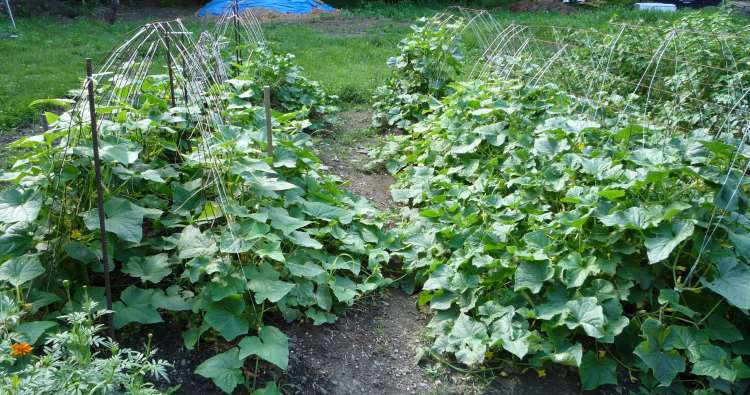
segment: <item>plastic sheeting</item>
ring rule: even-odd
[[[336,11],[336,9],[318,0],[237,0],[239,11],[253,8],[262,9],[274,12],[293,14],[307,14],[315,11],[330,12]],[[235,0],[213,0],[202,7],[198,12],[198,16],[202,17],[207,16],[219,16],[231,9]]]

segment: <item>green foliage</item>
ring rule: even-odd
[[[104,326],[94,323],[107,312],[96,309],[96,303],[88,301],[81,306],[82,310],[61,316],[68,328],[47,338],[43,353],[39,355],[14,356],[10,351],[11,345],[23,342],[35,344],[42,334],[58,324],[47,321],[33,321],[18,325],[20,317],[24,315],[14,300],[6,294],[0,294],[0,303],[3,313],[0,335],[0,384],[7,394],[109,393],[161,394],[146,377],[161,381],[167,381],[166,368],[170,366],[166,361],[152,359],[151,354],[154,350],[149,349],[145,354],[133,350],[120,348],[116,342],[98,335]],[[99,350],[106,350],[107,356],[100,355]]]
[[[388,66],[391,70],[391,75],[385,83],[377,89],[374,98],[373,126],[379,128],[394,128],[403,129],[414,122],[423,118],[431,103],[449,93],[449,85],[461,71],[463,58],[460,49],[460,34],[464,25],[461,19],[434,17],[429,19],[423,18],[419,20],[419,24],[412,26],[413,32],[398,44],[399,55],[388,59]]]
[[[286,113],[302,111],[313,123],[314,128],[320,128],[333,121],[333,114],[338,109],[332,104],[338,97],[326,95],[318,82],[310,80],[302,75],[303,69],[294,62],[294,54],[276,55],[270,49],[261,46],[252,50],[249,56],[251,61],[240,67],[240,72],[236,79],[230,82],[235,89],[243,91],[240,97],[258,103],[262,103],[264,86],[271,86],[271,93],[272,107]]]
[[[318,85],[303,78],[291,60],[258,49],[233,80],[212,88],[224,102],[215,115],[223,120],[221,124],[195,120],[195,112],[169,106],[167,78],[159,75],[148,76],[135,103],[109,106],[103,114],[116,114],[101,122],[100,139],[105,195],[104,204],[113,278],[132,284],[118,292],[112,307],[115,328],[164,322],[168,317],[188,317],[188,329],[182,334],[187,349],[192,349],[204,338],[237,342],[237,348],[209,359],[196,370],[228,393],[245,379],[242,369],[246,360],[263,360],[285,371],[288,363],[288,343],[283,332],[263,323],[268,314],[287,321],[309,320],[317,325],[335,322],[338,313],[367,293],[391,282],[381,274],[381,267],[390,257],[386,249],[394,238],[385,228],[385,218],[365,199],[345,191],[337,180],[325,174],[311,147],[310,116],[328,116],[333,109]],[[81,299],[74,298],[63,306],[64,291],[89,285],[89,273],[101,273],[98,212],[95,197],[89,124],[73,110],[58,115],[47,114],[51,129],[39,135],[24,137],[13,143],[12,165],[1,176],[12,187],[0,196],[0,290],[15,291],[18,303],[40,304],[39,313],[53,315],[75,308]],[[273,121],[274,144],[273,157],[266,155],[265,117],[258,91],[265,83],[274,85],[277,108]],[[102,288],[88,287],[92,298],[103,299]],[[69,124],[82,125],[74,131],[80,137],[68,138]],[[117,86],[116,94],[128,95],[129,87]],[[105,81],[98,86],[102,94],[112,88]]]
[[[679,393],[718,383],[737,394],[750,376],[744,346],[750,323],[746,315],[748,263],[746,237],[747,231],[748,181],[734,174],[749,161],[745,142],[728,134],[710,135],[703,128],[681,135],[669,135],[658,127],[639,124],[639,115],[625,111],[597,120],[579,114],[588,113],[587,103],[552,86],[530,87],[518,81],[473,81],[454,85],[455,92],[443,100],[433,113],[409,129],[410,135],[392,137],[379,154],[398,179],[392,190],[394,199],[409,206],[402,211],[403,222],[398,229],[404,241],[398,252],[422,289],[420,300],[436,314],[428,326],[433,339],[432,352],[453,354],[460,363],[472,366],[484,363],[488,351],[504,350],[540,369],[550,362],[579,368],[584,389],[615,383],[618,364],[638,376],[645,391]],[[725,152],[739,146],[737,164]],[[694,265],[696,275],[687,278]]]

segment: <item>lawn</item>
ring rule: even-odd
[[[376,4],[343,9],[339,16],[299,22],[264,22],[264,30],[274,49],[295,54],[299,63],[311,78],[319,81],[330,93],[338,95],[344,103],[360,104],[368,102],[374,89],[387,75],[386,59],[396,52],[396,44],[409,29],[410,22],[419,17],[433,14],[444,9],[449,3],[432,2],[428,5],[408,1],[393,5]],[[8,130],[32,123],[39,117],[28,105],[35,99],[60,97],[77,86],[83,73],[83,60],[87,57],[102,62],[111,49],[132,31],[152,19],[147,16],[135,17],[131,16],[112,25],[87,17],[75,19],[37,18],[22,18],[17,21],[19,37],[15,39],[0,38],[0,75],[4,76],[0,82],[0,134],[5,134]],[[570,16],[551,13],[512,13],[505,11],[496,12],[501,19],[521,23],[595,27],[605,25],[614,17],[629,20],[663,18],[673,18],[684,12],[671,15],[640,13],[624,8],[607,8],[598,10],[586,11]],[[191,30],[200,31],[206,26],[189,14],[184,20]],[[186,14],[183,8],[179,13]]]

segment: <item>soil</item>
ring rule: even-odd
[[[445,384],[428,376],[417,364],[415,358],[417,349],[421,346],[420,335],[427,319],[415,308],[415,299],[397,290],[388,290],[377,298],[354,307],[334,325],[316,327],[308,325],[299,325],[289,330],[291,354],[288,386],[294,393],[305,394],[358,395],[371,394],[410,394],[434,392]]]
[[[364,130],[369,127],[372,114],[369,110],[344,111],[339,115],[340,121],[332,133],[319,140],[316,148],[319,156],[325,165],[330,169],[329,173],[341,177],[346,183],[345,187],[352,192],[366,197],[382,210],[388,209],[393,205],[390,193],[390,186],[394,181],[392,177],[384,171],[373,171],[367,170],[367,165],[371,160],[367,154],[368,150],[377,142],[377,137],[367,137],[346,143],[350,140],[344,134]]]

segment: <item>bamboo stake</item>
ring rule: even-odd
[[[102,265],[104,274],[105,288],[107,303],[107,310],[112,312],[112,298],[110,278],[105,216],[104,205],[104,194],[102,182],[101,167],[99,152],[95,97],[95,88],[94,84],[92,62],[90,58],[86,58],[86,71],[90,118],[96,187],[97,191],[97,202],[100,231],[100,241],[102,252]],[[114,338],[113,312],[107,315],[109,337]]]

